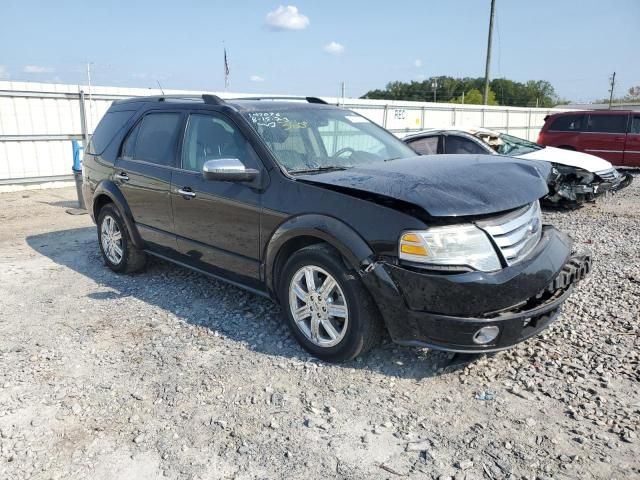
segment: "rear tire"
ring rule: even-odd
[[[306,351],[323,360],[330,362],[340,362],[350,360],[372,348],[380,342],[383,331],[383,324],[376,306],[356,273],[346,267],[339,254],[327,245],[320,244],[306,247],[294,253],[287,262],[282,271],[282,275],[278,282],[279,288],[279,298],[287,321],[295,338]]]
[[[130,233],[120,213],[113,203],[109,203],[102,207],[98,215],[97,225],[98,237],[100,248],[105,264],[114,271],[120,273],[131,273],[139,270],[143,268],[146,262],[146,257],[145,253],[136,247],[132,242]]]

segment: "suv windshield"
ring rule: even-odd
[[[475,133],[474,135],[486,143],[498,153],[502,155],[506,155],[515,156],[527,154],[533,151],[540,150],[544,147],[533,142],[506,134],[494,132],[481,131]]]
[[[250,110],[243,113],[268,146],[280,164],[291,174],[325,171],[359,166],[401,158],[416,156],[416,153],[393,135],[367,119],[351,111],[334,108],[319,108],[302,104],[281,109]]]

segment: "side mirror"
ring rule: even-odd
[[[248,182],[252,181],[257,177],[259,173],[257,169],[246,168],[244,164],[237,158],[223,158],[219,159],[209,160],[204,163],[202,172],[205,179],[212,180],[235,182]]]

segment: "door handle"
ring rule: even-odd
[[[115,180],[116,179],[124,182],[129,181],[129,178],[126,172],[121,172],[114,175]]]
[[[186,199],[190,199],[196,197],[196,193],[192,191],[193,190],[189,187],[185,187],[178,189],[177,193],[181,195]]]

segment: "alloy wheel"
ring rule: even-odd
[[[117,223],[113,217],[107,214],[102,220],[101,231],[101,242],[103,249],[103,251],[108,260],[115,265],[119,265],[122,260],[123,254],[122,233],[119,228]]]
[[[308,339],[316,345],[325,348],[337,345],[344,337],[347,331],[349,314],[346,298],[340,286],[332,275],[320,267],[308,265],[299,269],[292,277],[289,288],[289,304],[295,324]]]

